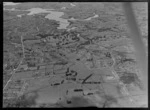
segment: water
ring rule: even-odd
[[[43,13],[47,13],[48,14],[44,17],[50,20],[55,20],[60,22],[60,27],[59,25],[58,29],[66,29],[66,28],[69,24],[68,20],[66,19],[60,18],[63,14],[64,16],[64,12],[53,11],[55,10],[53,9],[47,9],[37,8],[33,8],[26,10],[16,10],[15,8],[9,9],[5,9],[4,7],[4,10],[15,11],[28,11],[30,12],[26,15],[32,16],[31,15]],[[25,14],[23,14],[19,15],[16,16],[18,17],[23,17],[21,16]]]
[[[27,11],[30,13],[26,14],[30,16],[31,15],[43,13],[47,13],[48,14],[44,17],[50,20],[55,20],[60,22],[60,24],[58,28],[59,29],[66,29],[69,24],[68,20],[80,20],[78,19],[73,19],[75,18],[68,19],[64,19],[60,17],[64,15],[64,12],[53,11],[55,10],[53,9],[47,9],[37,8],[33,8],[26,10],[19,10],[14,8],[10,9],[5,9],[4,7],[4,10],[15,11]],[[6,4],[3,5],[16,5],[21,3],[9,3],[9,2]],[[98,15],[94,15],[96,16],[90,17],[84,20],[92,20],[90,19],[98,17]],[[21,16],[25,14],[19,14],[21,15],[17,15],[17,17],[23,17]],[[76,6],[72,4],[70,4],[73,6]]]
[[[19,11],[15,9],[16,8],[6,9],[4,7],[4,10],[15,11]]]
[[[54,20],[59,21],[60,25],[59,25],[58,29],[66,29],[69,24],[68,20],[80,20],[78,19],[73,19],[75,18],[68,19],[64,19],[60,17],[64,15],[64,12],[60,12],[56,11],[53,9],[47,9],[37,8],[33,8],[26,10],[19,10],[14,8],[10,9],[5,9],[4,7],[4,10],[15,11],[27,11],[30,13],[26,14],[30,16],[31,15],[43,13],[47,13],[48,14],[44,17],[50,20]],[[3,4],[5,5],[3,6],[8,5],[16,5],[21,3],[16,3],[8,2]],[[92,20],[90,19],[98,17],[98,15],[94,15],[96,16],[90,17],[84,20]],[[19,14],[21,15],[17,15],[17,17],[23,17],[21,16],[25,14]],[[71,3],[70,5],[72,6],[76,6],[75,5]]]
[[[100,16],[95,14],[93,17],[90,17],[84,20],[91,20],[92,18],[96,18]]]
[[[67,8],[65,7],[60,8],[63,10],[64,10]]]
[[[77,6],[72,3],[69,4],[73,7],[75,6]]]
[[[15,5],[20,4],[22,3],[18,3],[8,2],[3,2],[3,4],[4,6],[9,5]]]
[[[31,12],[26,15],[32,15],[42,13],[50,13],[50,11],[49,10],[51,9],[46,9],[38,8],[32,8],[27,11],[29,11]],[[51,10],[53,10],[52,8]]]
[[[62,15],[64,15],[64,12],[53,11],[55,10],[53,9],[46,9],[38,8],[34,8],[27,10],[31,12],[26,15],[32,15],[42,13],[49,13],[44,17],[50,20],[55,20],[60,22],[60,27],[59,25],[58,29],[66,29],[66,28],[69,24],[68,20],[66,19],[61,18]]]
[[[66,29],[66,28],[69,24],[68,20],[67,19],[59,18],[63,15],[65,14],[62,12],[51,11],[51,13],[44,17],[50,19],[51,20],[55,20],[60,22],[60,27],[59,25],[58,29]]]

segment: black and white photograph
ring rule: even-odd
[[[2,104],[3,108],[148,108],[148,2],[3,2],[3,95]]]

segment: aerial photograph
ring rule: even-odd
[[[148,2],[3,2],[3,97],[2,104],[3,108],[92,108],[147,108],[148,106],[148,56]]]

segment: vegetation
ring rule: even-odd
[[[33,96],[28,93],[22,95],[17,98],[4,98],[4,107],[16,107],[20,108],[31,107],[79,107],[96,106],[92,102],[82,96],[87,96],[82,92],[89,91],[90,95],[94,97],[96,89],[106,95],[100,94],[100,107],[109,107],[113,104],[117,104],[119,100],[110,95],[105,94],[104,89],[102,86],[106,84],[111,85],[111,80],[108,82],[102,81],[106,74],[112,73],[110,71],[114,70],[119,77],[119,81],[126,85],[130,85],[133,84],[142,88],[142,83],[138,74],[137,62],[134,56],[134,52],[129,52],[117,49],[117,47],[128,46],[130,49],[132,46],[130,42],[130,36],[125,17],[121,8],[121,4],[111,3],[76,3],[76,6],[72,6],[68,3],[22,3],[15,6],[6,6],[7,9],[13,7],[21,11],[12,11],[4,10],[4,21],[3,28],[4,26],[3,55],[4,56],[3,63],[3,86],[5,86],[12,76],[10,73],[17,72],[22,75],[26,75],[31,78],[23,79],[29,81],[29,92],[33,85],[35,90],[46,86],[58,89],[64,100],[59,101],[55,104],[48,103],[46,104],[36,104],[37,94],[33,95]],[[31,15],[32,16],[26,15],[28,11],[23,11],[24,9],[37,8],[52,8],[58,11],[62,11],[65,13],[61,18],[73,18],[78,20],[68,20],[69,26],[65,29],[58,29],[59,23],[58,21],[54,20],[45,19],[46,13]],[[82,91],[71,91],[77,87],[81,86]],[[99,16],[88,21],[84,19],[95,16],[95,14]],[[62,6],[66,6],[66,10],[61,10]],[[76,27],[76,28],[68,31],[67,29]],[[21,14],[25,14],[21,17],[16,16]],[[27,66],[27,69],[23,69],[23,66]],[[67,97],[69,93],[72,97]],[[22,70],[18,68],[22,66]],[[34,75],[35,72],[39,73]],[[118,80],[114,79],[117,83]]]

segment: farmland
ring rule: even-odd
[[[74,3],[72,4],[68,2],[62,3],[49,2],[47,3],[23,3],[15,5],[5,5],[3,12],[4,13],[3,20],[3,77],[3,107],[17,107],[21,108],[28,107],[59,107],[57,108],[66,107],[79,107],[83,105],[85,107],[93,106],[100,107],[133,107],[142,106],[144,102],[140,102],[140,95],[145,98],[143,82],[141,78],[142,73],[138,68],[130,33],[126,22],[127,22],[120,3]],[[147,12],[146,3],[134,3],[134,10],[137,17],[140,30],[142,34],[142,39],[147,42]],[[29,15],[29,8],[41,8],[42,12]],[[59,27],[61,23],[63,24],[66,19],[67,21],[67,25],[61,25],[61,28]],[[47,18],[48,14],[58,19]],[[61,13],[65,13],[61,17],[57,16]],[[14,11],[10,9],[15,8]],[[139,102],[139,105],[135,104]]]

